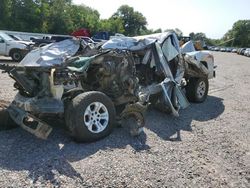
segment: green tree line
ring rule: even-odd
[[[129,36],[151,33],[155,31],[146,29],[147,22],[145,17],[141,13],[126,5],[121,6],[109,19],[100,19],[100,15],[98,11],[84,5],[76,5],[72,4],[71,0],[0,0],[0,29],[8,30],[32,32],[52,33],[59,34],[68,34],[80,28],[87,28],[93,33],[100,31],[108,31],[114,33],[122,33]]]
[[[229,46],[236,47],[250,47],[250,20],[238,20],[238,21],[234,23],[231,29],[226,33],[224,35],[221,39],[213,39],[207,38],[205,34],[203,33],[190,33],[189,36],[194,40],[203,40],[205,41],[207,45],[214,46],[226,46],[231,47]]]

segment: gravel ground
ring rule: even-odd
[[[148,111],[146,118],[146,124],[145,133],[135,138],[131,137],[123,128],[116,128],[110,136],[95,143],[83,144],[78,144],[72,141],[61,128],[54,128],[51,136],[45,141],[36,138],[20,128],[0,132],[0,187],[238,187],[250,187],[250,58],[234,54],[214,52],[215,60],[218,66],[216,79],[211,80],[209,94],[205,103],[192,105],[179,113],[181,117],[177,118],[152,110]],[[15,93],[12,88],[13,83],[5,74],[0,74],[0,99],[11,100]]]

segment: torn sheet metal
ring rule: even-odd
[[[22,128],[41,139],[47,139],[50,134],[52,130],[52,127],[48,125],[48,124],[31,114],[11,104],[7,109],[10,115],[14,122],[22,127]]]
[[[179,87],[176,82],[165,58],[163,57],[165,57],[161,47],[160,48],[160,44],[156,43],[156,48],[158,55],[160,59],[160,62],[162,66],[166,77],[162,83],[161,84],[163,91],[165,95],[164,100],[165,98],[165,102],[169,105],[173,115],[176,116],[180,115],[178,113],[180,107],[184,109],[185,108],[190,105],[186,98],[182,92],[178,92],[178,98],[176,94],[177,87]],[[184,70],[181,74],[181,72],[178,74],[184,75]],[[173,57],[175,57],[180,54],[178,53]],[[174,54],[169,54],[172,55]]]
[[[90,57],[79,57],[79,59],[75,61],[68,64],[69,66],[67,68],[72,71],[81,72],[87,71],[88,68],[91,62],[96,56],[92,56]]]
[[[112,49],[129,50],[140,50],[145,48],[149,45],[155,42],[157,40],[153,39],[147,39],[137,40],[136,38],[128,37],[122,37],[118,38],[114,38],[110,40],[103,44],[102,48],[105,49]]]
[[[197,51],[195,49],[192,41],[189,41],[184,44],[183,45],[181,48],[181,52],[182,54],[190,52],[192,52]]]
[[[31,98],[27,98],[23,96],[19,93],[17,93],[14,100],[15,106],[26,111],[27,112],[35,113],[36,114],[40,114],[44,113],[49,114],[59,114],[64,112],[64,106],[63,101],[59,100],[58,100],[55,98],[51,98],[47,97],[39,98],[35,97]]]
[[[68,58],[76,54],[80,46],[80,45],[79,41],[71,39],[67,39],[60,42],[49,44],[40,48],[35,49],[28,53],[25,57],[20,63],[20,65],[30,67],[44,67],[58,65],[62,63]]]
[[[194,65],[208,77],[208,79],[209,79],[213,78],[214,60],[213,56],[212,55],[209,51],[196,51],[187,53],[186,54],[184,57],[185,61],[186,62],[190,64]],[[205,65],[201,62],[206,62],[206,65]]]
[[[180,51],[178,41],[178,40],[175,34],[171,32],[167,32],[165,33],[160,33],[149,35],[140,36],[132,37],[125,37],[115,38],[111,39],[102,45],[102,48],[105,49],[112,49],[129,50],[133,51],[142,50],[144,49],[150,45],[156,42],[156,41],[161,44],[162,43],[169,37],[171,36],[174,37],[174,40],[172,40],[174,46],[179,53]]]
[[[173,45],[171,41],[171,40],[170,36],[169,39],[168,37],[164,43],[163,43],[162,47],[162,51],[164,51],[164,55],[166,56],[167,60],[167,61],[171,61],[173,59],[178,55],[179,55],[179,53],[175,47]]]
[[[167,62],[164,56],[164,54],[159,44],[157,43],[155,44],[157,53],[161,64],[162,65],[165,76],[169,78],[170,80],[174,81],[174,78],[170,69],[170,67],[169,67]]]

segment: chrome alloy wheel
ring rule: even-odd
[[[106,107],[103,103],[99,102],[92,102],[86,109],[84,115],[84,122],[90,132],[95,133],[99,133],[103,131],[107,127],[109,120],[109,115],[108,111]]]
[[[206,83],[203,81],[202,81],[198,84],[197,91],[197,96],[198,98],[202,98],[204,95],[206,91]]]

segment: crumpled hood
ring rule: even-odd
[[[50,44],[33,50],[28,53],[20,63],[21,66],[34,67],[46,67],[50,66],[59,65],[63,63],[67,58],[71,57],[76,54],[80,46],[80,42],[77,40],[72,39],[68,39],[60,42]]]
[[[113,38],[104,43],[102,46],[103,49],[114,49],[129,50],[133,51],[140,50],[146,49],[145,48],[154,43],[157,42],[161,44],[162,43],[170,36],[174,37],[176,39],[174,40],[173,41],[174,44],[173,44],[178,52],[180,52],[178,40],[176,36],[173,32],[167,32],[163,33],[159,33],[148,35],[132,37],[119,37]]]

